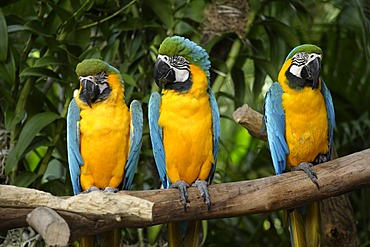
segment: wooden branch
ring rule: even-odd
[[[40,234],[44,240],[47,246],[67,246],[70,236],[70,230],[66,221],[61,217],[53,210],[49,208],[45,207],[38,207],[28,214],[26,220],[30,226]]]
[[[219,184],[208,186],[212,203],[209,211],[196,188],[189,188],[189,203],[185,212],[180,202],[178,191],[174,189],[164,190],[132,191],[121,191],[114,194],[110,193],[96,192],[65,198],[55,197],[48,193],[14,186],[0,185],[0,230],[26,226],[26,215],[35,208],[42,206],[49,207],[57,211],[68,223],[72,234],[71,239],[81,236],[99,233],[115,227],[143,227],[176,221],[189,220],[222,218],[268,212],[300,206],[309,202],[343,194],[350,191],[370,186],[370,149],[312,167],[314,171],[318,174],[319,190],[310,180],[304,172],[291,172],[276,176],[247,181]]]
[[[261,131],[262,116],[260,113],[251,108],[246,104],[243,105],[243,106],[234,111],[233,116],[235,122],[240,124],[245,128],[247,129],[250,135],[258,139],[265,141],[267,140],[267,136],[266,135],[262,135],[260,129]]]

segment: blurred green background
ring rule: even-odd
[[[78,80],[74,71],[76,64],[86,58],[101,58],[119,69],[126,83],[126,104],[133,99],[141,100],[146,118],[148,100],[151,92],[159,90],[153,80],[153,69],[159,45],[166,36],[175,34],[187,37],[201,45],[209,52],[212,64],[211,83],[218,102],[221,114],[221,141],[215,183],[238,181],[274,175],[269,153],[264,142],[252,138],[245,129],[235,123],[231,116],[234,110],[246,103],[261,113],[264,95],[271,84],[275,80],[285,57],[294,46],[304,43],[313,43],[321,47],[324,53],[322,75],[332,93],[336,112],[335,144],[340,157],[370,147],[370,121],[369,110],[370,88],[370,2],[366,0],[333,0],[321,1],[221,0],[217,1],[197,0],[95,0],[1,0],[0,8],[0,183],[40,189],[58,195],[72,195],[66,155],[66,111],[74,89],[78,88]],[[206,221],[205,228],[204,246],[289,246],[288,231],[284,224],[281,212]],[[160,184],[152,155],[147,124],[145,120],[142,151],[132,190],[159,188]],[[362,246],[370,246],[370,211],[367,203],[370,197],[369,188],[350,193]],[[143,229],[122,229],[125,244],[136,246],[161,246],[165,244],[165,229],[159,226]],[[0,243],[4,241],[7,232],[0,233]],[[36,238],[29,242],[40,244],[40,240]],[[22,235],[12,232],[14,237]]]

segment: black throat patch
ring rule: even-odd
[[[312,87],[313,83],[312,81],[303,79],[303,78],[298,77],[294,75],[288,70],[287,71],[285,74],[288,81],[288,86],[292,89],[298,90],[302,90],[305,87]]]
[[[184,82],[176,82],[170,83],[172,82],[167,83],[164,85],[164,89],[169,90],[174,90],[178,92],[183,93],[188,92],[192,86],[193,83],[191,79],[191,76],[189,76],[189,78]]]

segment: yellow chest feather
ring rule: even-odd
[[[296,166],[303,162],[312,162],[320,153],[324,154],[328,152],[329,143],[328,136],[328,124],[327,115],[324,98],[319,89],[304,88],[302,91],[287,90],[283,93],[282,100],[282,104],[285,112],[286,122],[286,139],[290,152],[287,157],[288,168],[291,166]]]

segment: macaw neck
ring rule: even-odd
[[[108,98],[108,100],[111,100],[113,104],[113,102],[124,102],[124,88],[122,79],[120,75],[116,74],[109,74],[107,80],[109,85],[112,89],[112,93],[111,94]]]
[[[177,94],[186,95],[194,98],[198,98],[202,95],[206,93],[207,93],[207,88],[209,84],[207,75],[206,75],[205,71],[204,71],[199,67],[197,65],[191,64],[189,70],[191,75],[192,85],[190,89],[188,91],[184,92],[180,92],[173,90],[163,89],[162,92],[163,95],[169,94],[174,95],[172,94]]]

